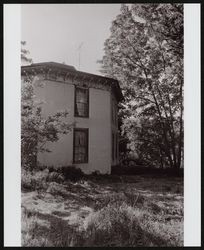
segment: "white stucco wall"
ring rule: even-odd
[[[68,109],[69,113],[67,120],[69,123],[76,122],[76,127],[81,128],[89,128],[89,138],[88,159],[88,163],[84,164],[75,164],[75,166],[81,168],[86,173],[90,173],[97,170],[103,173],[110,173],[111,169],[111,117],[110,113],[111,111],[110,107],[111,103],[110,92],[105,90],[90,88],[89,91],[89,118],[82,118],[74,117],[74,85],[70,84],[52,81],[43,81],[45,87],[38,87],[38,83],[35,83],[35,90],[36,98],[45,102],[43,105],[43,114],[46,116],[50,114],[53,114],[60,110]],[[60,140],[54,143],[49,143],[48,147],[53,152],[40,154],[38,156],[38,161],[43,165],[52,166],[68,166],[73,165],[73,130],[67,135],[61,136]]]

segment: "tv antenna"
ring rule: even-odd
[[[81,55],[81,49],[84,43],[85,42],[81,42],[77,49],[77,51],[79,52],[78,61],[79,65],[79,69],[80,71],[80,67]]]

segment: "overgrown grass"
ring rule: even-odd
[[[176,224],[167,223],[159,216],[153,215],[146,211],[127,205],[124,201],[124,203],[118,206],[117,204],[112,204],[105,207],[92,214],[90,214],[86,221],[85,234],[85,241],[84,246],[125,246],[129,247],[136,246],[182,246],[182,238],[175,228]]]
[[[85,246],[125,246],[129,247],[136,246],[183,246],[183,211],[182,206],[175,205],[168,206],[163,203],[156,200],[151,200],[139,194],[125,193],[127,194],[107,195],[102,197],[96,212],[91,213],[86,219],[84,224],[85,228]]]
[[[44,170],[40,177],[36,174],[34,176],[40,178],[47,184],[42,184],[41,195],[32,191],[32,199],[29,192],[25,192],[26,198],[22,204],[22,243],[23,246],[51,246],[58,247],[81,246],[89,247],[96,246],[117,246],[121,247],[154,246],[183,246],[183,183],[181,178],[158,178],[125,176],[121,179],[119,176],[115,177],[103,177],[95,175],[89,178],[84,178],[79,181],[62,181],[50,178],[49,173]]]

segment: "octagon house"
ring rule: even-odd
[[[48,143],[47,147],[52,151],[38,154],[37,159],[40,165],[53,166],[75,166],[81,169],[84,173],[89,174],[95,171],[105,174],[110,174],[112,165],[118,164],[119,158],[118,133],[118,104],[123,98],[121,90],[118,81],[113,79],[79,71],[73,67],[68,65],[52,62],[47,62],[43,63],[37,63],[21,67],[22,82],[28,78],[32,78],[34,86],[36,99],[43,101],[42,108],[42,112],[44,116],[52,115],[58,111],[67,109],[69,113],[66,119],[70,123],[75,123],[74,128],[66,135],[61,135],[58,142]],[[43,82],[43,87],[38,84]]]

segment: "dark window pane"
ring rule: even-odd
[[[89,116],[88,115],[88,89],[80,88],[76,87],[76,96],[75,111],[75,115],[85,117]]]
[[[80,116],[86,116],[87,114],[87,104],[83,103],[77,103],[76,106],[77,114]]]
[[[75,146],[77,147],[82,146],[86,146],[86,133],[83,131],[76,131],[75,134]]]
[[[80,163],[87,162],[88,158],[88,131],[86,130],[75,130],[74,133],[74,162],[76,163]]]
[[[77,88],[76,91],[77,91],[76,94],[76,102],[87,103],[88,101],[88,90],[87,89],[83,89]]]

